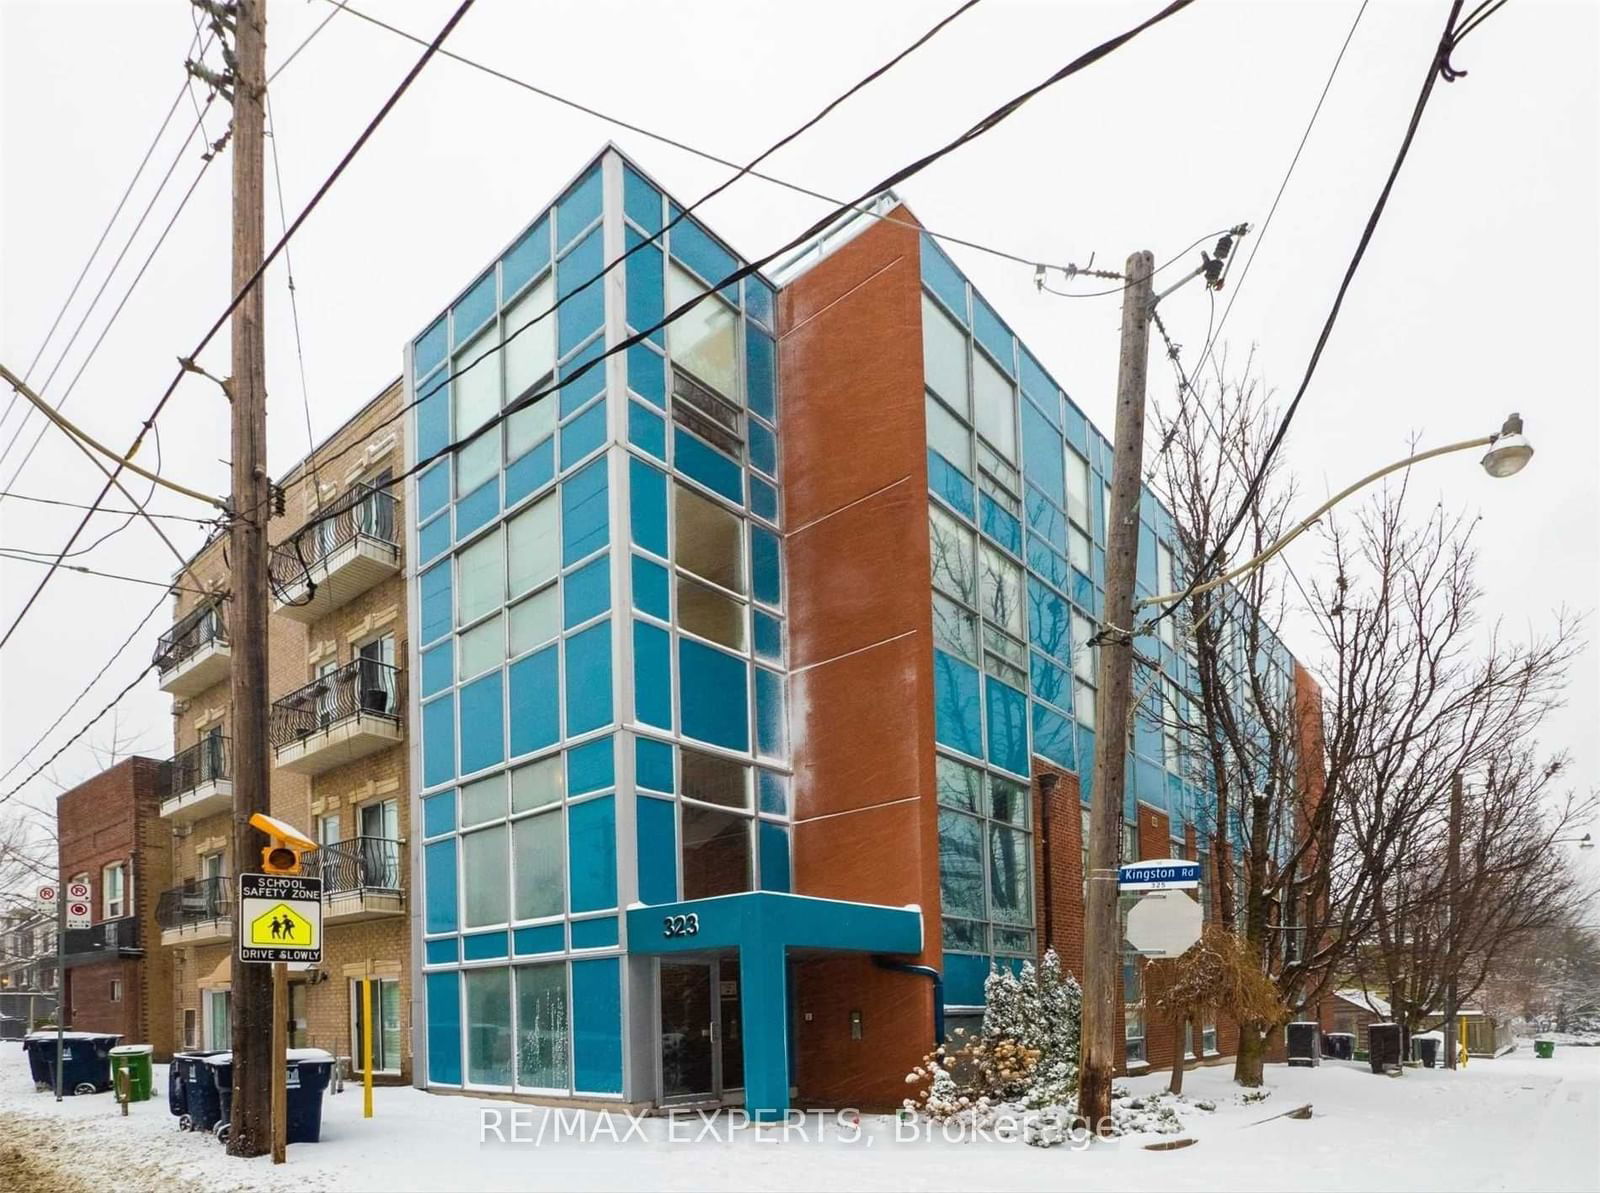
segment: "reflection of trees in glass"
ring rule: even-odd
[[[946,914],[978,919],[984,918],[982,835],[981,822],[975,817],[944,809],[939,814],[941,906]]]
[[[517,972],[519,1042],[517,1084],[523,1087],[566,1089],[569,1085],[567,1041],[568,1037],[565,964],[520,967]]]

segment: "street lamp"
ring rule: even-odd
[[[1513,412],[1504,422],[1498,433],[1446,445],[1413,455],[1371,473],[1336,494],[1265,550],[1246,562],[1211,580],[1180,591],[1143,598],[1136,603],[1136,608],[1167,604],[1217,588],[1257,568],[1279,553],[1342,500],[1385,476],[1431,458],[1481,447],[1489,448],[1480,462],[1489,476],[1498,479],[1513,476],[1526,465],[1534,450],[1523,434],[1523,423],[1519,414]]]
[[[1586,850],[1593,849],[1595,846],[1591,833],[1586,833],[1580,838],[1559,838],[1551,840],[1551,844],[1571,843],[1575,843],[1580,850]]]

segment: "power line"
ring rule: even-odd
[[[125,456],[132,456],[186,374],[197,367],[194,361],[225,324],[233,312],[262,277],[272,263],[371,137],[436,52],[439,46],[474,4],[476,0],[463,0],[435,38],[359,135],[293,222],[284,232],[187,357],[181,358],[178,371],[157,402]],[[53,565],[27,600],[0,640],[0,649],[8,642],[56,570]],[[93,513],[87,513],[63,548],[63,555],[73,547]],[[105,500],[121,470],[120,464],[95,500],[96,507]]]
[[[1311,115],[1241,271],[1241,275],[1230,294],[1221,319],[1216,326],[1214,335],[1209,334],[1194,370],[1198,376],[1214,352],[1214,345],[1220,338],[1235,302],[1270,226],[1321,112],[1348,49],[1370,1],[1363,0],[1344,38]]]
[[[614,126],[723,167],[739,169],[739,163],[720,155],[598,109],[446,48],[440,55],[531,93]],[[1036,268],[1040,263],[1037,259],[1023,256],[973,240],[931,230],[909,221],[875,211],[859,204],[853,206],[818,190],[757,170],[748,170],[749,176],[839,208],[845,208],[881,221],[914,228],[937,241],[958,245],[1018,264]],[[420,37],[358,9],[343,0],[326,0],[338,9],[402,38],[418,44],[425,44]],[[1061,271],[1085,272],[1071,266],[1051,265]]]
[[[190,81],[186,78],[184,86],[179,90],[94,245],[90,253],[23,375],[28,378],[38,364],[93,264],[161,140],[186,92],[190,90]],[[14,392],[0,416],[0,426],[4,425],[16,403],[17,396]],[[199,43],[199,29],[190,43],[191,47]],[[209,45],[209,39],[200,51],[202,56]]]
[[[1304,396],[1337,321],[1344,300],[1361,263],[1407,157],[1437,78],[1452,81],[1461,74],[1448,61],[1457,39],[1457,20],[1464,0],[1453,0],[1443,32],[1435,49],[1400,146],[1344,274],[1299,385],[1263,455],[1236,514],[1201,567],[1193,575],[1183,593],[1135,631],[1145,634],[1174,613],[1224,556],[1229,541],[1245,521]]]
[[[26,502],[95,512],[104,514],[137,516],[142,515],[149,518],[178,521],[208,526],[218,525],[218,519],[210,519],[192,516],[166,513],[156,513],[137,509],[127,510],[103,506],[92,506],[88,504],[36,496],[8,490],[2,490],[0,496]]]
[[[116,307],[69,383],[65,392],[55,405],[58,410],[69,398],[168,236],[197,188],[211,162],[219,156],[221,148],[231,134],[230,129],[202,156],[202,166],[192,181]],[[196,125],[191,127],[167,172],[89,305],[50,374],[40,386],[41,390],[47,388],[93,311],[166,185],[197,129],[205,136],[202,107],[197,104]],[[269,76],[269,82],[279,76],[288,66],[325,28],[337,10],[316,26]],[[6,487],[14,485],[45,434],[42,427],[21,461],[12,472]],[[25,417],[16,434],[0,453],[1,464],[19,438],[27,421]],[[215,97],[214,91],[207,96],[203,107],[209,107]],[[207,38],[200,51],[202,57],[213,39]],[[185,81],[185,88],[192,96],[192,77]]]
[[[527,392],[460,439],[449,443],[390,479],[388,485],[395,485],[444,456],[479,437],[519,411],[569,385],[612,357],[643,341],[690,312],[702,300],[754,274],[779,257],[804,244],[846,214],[994,128],[1044,90],[1099,61],[1146,30],[1189,6],[1194,0],[1173,0],[1149,19],[1085,52],[1039,83],[995,109],[953,140],[890,174],[852,200],[843,203],[770,253],[738,268],[692,297],[648,328],[634,332],[546,388]],[[467,364],[445,376],[383,420],[378,427],[390,425],[426,399],[509,346],[514,339],[559,308],[566,300],[595,282],[620,260],[620,256],[595,276],[508,335]],[[326,457],[322,463],[329,464],[360,446],[352,443]],[[306,525],[315,525],[334,514],[313,517]]]
[[[155,615],[165,608],[168,595],[163,593],[130,634],[52,723],[32,745],[28,747],[6,771],[0,774],[0,781],[7,779],[38,749],[72,712],[110,668],[138,638]]]
[[[144,678],[155,667],[153,662],[144,667],[127,686],[122,689],[113,700],[93,716],[89,721],[50,756],[23,779],[0,796],[0,804],[10,800],[30,782],[47,769],[72,745],[90,731],[100,720],[114,709]]]
[[[213,595],[209,590],[178,585],[168,581],[109,572],[63,562],[68,555],[42,552],[27,554],[19,553],[17,548],[0,548],[0,558],[41,565],[48,565],[52,571],[62,568],[88,575],[130,583],[163,588],[170,592],[185,592],[198,595]],[[55,556],[48,560],[34,556],[47,554]]]

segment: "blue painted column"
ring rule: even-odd
[[[746,1111],[754,1121],[782,1121],[789,1107],[790,1070],[788,994],[786,976],[786,948],[779,942],[756,940],[739,946]]]

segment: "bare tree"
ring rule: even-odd
[[[1176,615],[1160,623],[1164,644],[1187,655],[1187,685],[1162,682],[1156,707],[1143,714],[1174,734],[1190,777],[1206,796],[1196,812],[1196,830],[1209,852],[1208,886],[1214,886],[1220,923],[1241,938],[1244,950],[1272,980],[1285,1013],[1318,1000],[1332,982],[1350,937],[1337,930],[1340,908],[1332,805],[1322,798],[1320,708],[1304,699],[1289,653],[1277,635],[1285,603],[1280,573],[1259,567],[1231,584],[1189,595]],[[1193,577],[1204,581],[1221,536],[1243,510],[1242,535],[1234,562],[1255,556],[1286,531],[1295,488],[1273,463],[1253,491],[1249,482],[1262,468],[1277,416],[1247,360],[1238,379],[1229,379],[1226,357],[1200,392],[1190,391],[1171,416],[1158,418],[1161,440],[1154,474],[1167,495],[1175,532],[1174,588]],[[1268,1032],[1283,1020],[1283,1015],[1243,1019],[1234,1078],[1244,1085],[1260,1085]]]
[[[1403,484],[1382,490],[1347,525],[1333,522],[1327,530],[1329,581],[1314,580],[1309,599],[1325,646],[1328,700],[1325,719],[1327,800],[1338,810],[1337,864],[1354,877],[1358,913],[1340,926],[1349,939],[1363,942],[1350,958],[1355,976],[1382,986],[1398,1020],[1409,1030],[1441,1006],[1452,979],[1462,999],[1476,993],[1505,950],[1559,920],[1564,911],[1555,838],[1587,815],[1593,801],[1556,795],[1563,757],[1542,758],[1536,745],[1538,726],[1563,697],[1568,666],[1580,647],[1578,619],[1558,613],[1550,630],[1521,641],[1480,622],[1472,535],[1476,519],[1436,507],[1413,519]],[[1467,786],[1460,876],[1452,888],[1446,862],[1451,784],[1459,775]]]

